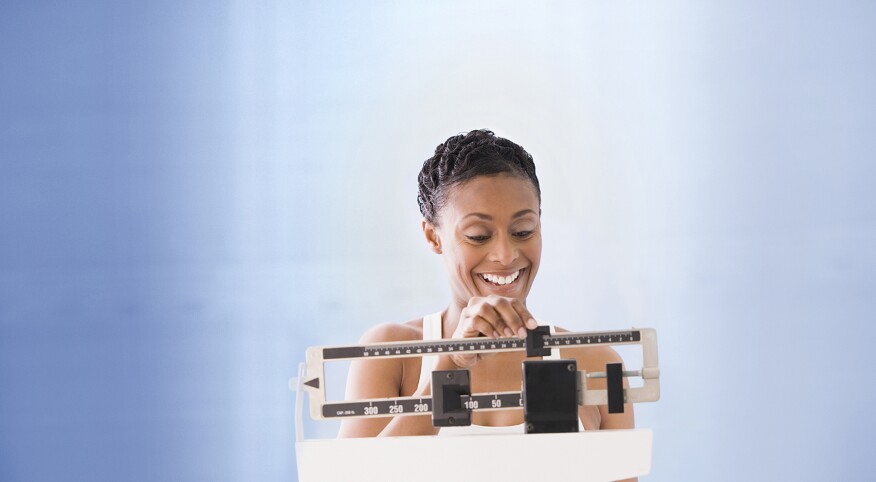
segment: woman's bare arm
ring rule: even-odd
[[[400,397],[404,373],[404,359],[399,358],[360,360],[353,361],[349,371],[345,399],[352,400]],[[411,435],[435,435],[438,431],[432,424],[431,414],[411,415],[391,417],[359,418],[343,420],[337,437],[341,438]],[[365,344],[421,339],[420,333],[412,327],[394,324],[384,324],[373,328],[364,334],[358,343]],[[431,385],[427,384],[423,387],[419,387],[411,396],[431,397]],[[447,364],[446,359],[443,363],[439,358],[439,367]]]

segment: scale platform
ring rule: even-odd
[[[509,434],[478,434],[450,437],[434,436],[382,437],[375,438],[308,440],[296,443],[299,482],[389,482],[394,481],[445,482],[449,480],[480,480],[525,481],[549,480],[610,481],[646,475],[651,469],[652,432],[648,429],[606,430],[577,433]]]

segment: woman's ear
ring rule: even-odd
[[[435,253],[440,254],[442,253],[441,246],[441,241],[436,229],[434,225],[424,219],[422,222],[422,227],[427,243]]]

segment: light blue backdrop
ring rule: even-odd
[[[663,399],[637,408],[637,425],[656,430],[652,480],[834,480],[870,478],[876,470],[872,382],[876,246],[876,162],[876,6],[871,2],[282,2],[2,2],[0,13],[0,481],[195,480],[294,481],[293,396],[286,385],[308,345],[351,343],[371,324],[404,321],[442,308],[448,296],[442,266],[421,241],[415,200],[418,166],[447,135],[485,126],[522,144],[535,156],[544,193],[544,256],[529,306],[539,317],[576,330],[650,326],[660,335]],[[309,436],[332,436],[334,425],[307,423]]]

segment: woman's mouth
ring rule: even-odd
[[[490,285],[498,287],[505,287],[514,284],[519,278],[525,269],[524,267],[514,272],[506,274],[478,273],[478,277],[485,282]]]

